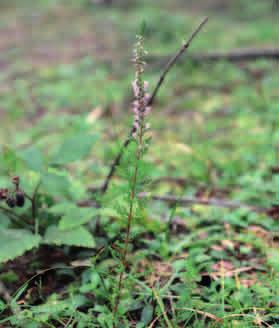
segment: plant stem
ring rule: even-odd
[[[139,164],[142,154],[143,136],[144,130],[143,123],[140,127],[139,137],[137,145],[135,169],[132,180],[132,183],[130,195],[130,203],[128,215],[127,225],[125,239],[124,248],[122,258],[122,262],[123,268],[121,272],[119,277],[117,293],[113,310],[113,328],[116,328],[115,316],[116,316],[119,306],[121,297],[121,293],[123,286],[123,281],[125,270],[127,266],[127,258],[129,242],[133,217],[133,213],[135,200],[137,196],[136,191],[137,182],[138,176]]]
[[[36,199],[37,193],[41,183],[41,181],[39,181],[36,186],[32,195],[33,196],[29,196],[29,195],[25,193],[26,198],[30,201],[31,205],[32,221],[34,225],[34,231],[35,235],[38,235],[39,233],[39,219],[37,215],[37,208]]]

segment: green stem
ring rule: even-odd
[[[138,176],[139,164],[142,154],[143,134],[144,132],[143,125],[140,128],[140,130],[137,149],[135,169],[134,174],[132,180],[132,186],[130,194],[130,204],[129,208],[126,232],[124,248],[122,259],[123,268],[121,272],[119,277],[117,293],[113,310],[113,328],[116,328],[115,316],[116,316],[119,306],[121,298],[121,293],[123,286],[123,281],[125,270],[127,266],[127,261],[128,249],[130,237],[132,222],[133,216],[134,204],[136,196],[136,189]]]
[[[41,181],[40,180],[37,184],[33,193],[32,196],[30,196],[27,194],[25,194],[26,198],[30,201],[31,205],[32,219],[32,221],[34,225],[34,231],[35,235],[39,235],[39,218],[37,215],[36,197],[37,195],[38,190],[41,183]]]

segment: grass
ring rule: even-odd
[[[156,82],[162,65],[160,57],[173,53],[203,16],[210,14],[209,24],[193,44],[192,51],[228,50],[235,47],[264,46],[276,45],[278,12],[272,9],[272,1],[236,2],[226,5],[218,1],[161,1],[159,5],[139,0],[124,10],[122,5],[107,8],[86,2],[38,1],[25,0],[1,3],[0,53],[0,142],[16,150],[19,157],[32,144],[48,158],[58,151],[64,140],[84,128],[84,120],[91,119],[88,131],[97,138],[88,158],[67,166],[72,191],[62,201],[79,200],[88,197],[86,187],[100,185],[131,124],[130,81],[134,78],[131,57],[133,44],[142,19],[147,22],[146,47],[151,55],[158,55],[158,64],[147,64],[147,77],[152,87]],[[125,316],[122,327],[279,327],[278,242],[278,219],[240,209],[231,210],[195,205],[187,208],[158,202],[146,201],[144,214],[135,224],[129,253],[130,271],[125,278],[125,289],[119,311]],[[149,186],[150,193],[223,198],[267,208],[278,202],[279,180],[274,168],[278,167],[279,67],[277,61],[260,61],[235,64],[223,62],[195,65],[186,59],[169,74],[150,117],[152,129],[152,143],[146,159],[151,168],[149,174],[153,180],[162,177],[185,179],[186,183],[160,182]],[[99,233],[92,221],[89,225],[97,245],[93,249],[65,246],[42,246],[0,266],[0,276],[12,306],[7,310],[0,284],[0,324],[4,327],[110,327],[111,317],[110,304],[116,276],[117,245],[111,244],[125,225],[108,207],[102,214]],[[0,169],[0,187],[7,181],[7,169]],[[50,270],[37,276],[27,285],[23,284],[46,267]],[[28,175],[26,186],[32,185],[34,175]],[[107,249],[96,255],[96,249],[105,244]],[[30,162],[34,165],[36,157],[33,152]],[[0,215],[2,228],[7,220]]]

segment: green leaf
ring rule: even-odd
[[[0,150],[1,150],[0,155],[1,167],[1,171],[2,169],[8,172],[16,172],[19,168],[21,163],[15,151],[11,148],[7,146],[3,146]]]
[[[150,304],[146,304],[143,309],[141,315],[141,322],[145,325],[143,326],[147,326],[151,321],[153,317],[153,311],[154,311],[152,306]]]
[[[84,158],[90,153],[92,146],[95,141],[96,137],[92,135],[88,134],[80,134],[71,137],[64,141],[64,142],[58,150],[54,157],[52,161],[54,165],[55,164],[66,164],[80,160]]]
[[[0,212],[0,229],[8,228],[9,224],[10,224],[10,220],[8,216],[6,215],[5,214],[5,213]]]
[[[40,190],[44,191],[48,194],[54,196],[67,196],[69,193],[70,184],[67,176],[53,172],[49,172],[49,173],[42,175],[41,181],[42,181]]]
[[[26,230],[8,229],[0,229],[0,263],[8,261],[13,259],[23,254],[27,251],[33,248],[38,246],[41,240],[41,237],[37,235],[33,235],[33,234]]]
[[[57,204],[50,208],[49,212],[56,215],[61,215],[62,217],[59,223],[59,227],[61,230],[65,230],[80,226],[90,221],[93,217],[97,215],[97,210],[93,208],[82,208],[72,203],[67,202],[64,202]]]
[[[38,148],[34,146],[31,146],[27,148],[18,153],[19,158],[21,158],[26,166],[31,170],[40,172],[43,168],[44,164],[43,154],[41,152]]]
[[[0,312],[4,311],[7,306],[1,299],[0,302]]]
[[[90,221],[96,213],[97,212],[92,209],[84,208],[80,208],[76,207],[71,211],[67,211],[65,215],[62,218],[59,223],[59,228],[63,230],[70,229],[81,225]]]
[[[75,209],[77,206],[75,204],[68,202],[59,202],[48,209],[48,210],[51,214],[58,215],[64,215],[67,211],[71,211]]]
[[[56,226],[49,226],[46,232],[44,241],[48,244],[62,245],[66,245],[84,247],[92,248],[95,247],[95,242],[92,236],[88,230],[86,228],[82,227],[78,227],[73,229],[65,230],[61,230]]]

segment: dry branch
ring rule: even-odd
[[[137,195],[144,199],[149,199],[155,201],[159,201],[164,202],[170,204],[176,204],[182,206],[200,205],[231,209],[231,210],[238,209],[244,209],[248,210],[252,212],[267,214],[269,215],[270,209],[255,206],[235,201],[217,198],[212,198],[190,197],[180,197],[172,195],[153,195],[147,192],[143,192]],[[94,207],[98,206],[97,202],[90,200],[78,201],[77,205],[81,207]]]
[[[214,51],[206,53],[194,53],[188,55],[189,60],[198,63],[210,62],[219,61],[240,62],[245,61],[254,61],[260,59],[270,60],[274,60],[279,59],[279,48],[271,47],[273,48],[238,48],[227,51]],[[157,62],[160,60],[160,56],[152,55],[148,57],[149,62],[154,63],[152,62]],[[161,57],[162,63],[167,58]]]
[[[175,204],[187,206],[196,204],[200,205],[213,206],[222,208],[235,209],[241,208],[249,210],[254,212],[261,213],[266,213],[267,209],[254,206],[241,203],[228,200],[212,198],[208,198],[186,197],[179,197],[171,195],[161,195],[163,196],[155,195],[150,195],[147,193],[141,193],[138,197],[144,198],[151,199],[155,201],[159,201],[166,202],[170,204]]]
[[[167,63],[151,95],[147,104],[147,108],[148,107],[152,106],[154,102],[160,88],[164,81],[166,76],[168,73],[179,59],[187,50],[190,46],[193,40],[207,22],[208,18],[206,16],[194,31],[189,38],[187,42],[184,43],[177,53],[173,56],[171,58]],[[105,193],[109,186],[109,184],[114,174],[116,169],[120,162],[123,153],[130,143],[133,131],[133,127],[130,131],[128,136],[124,142],[119,152],[112,163],[108,174],[101,188],[100,189],[102,193]]]

